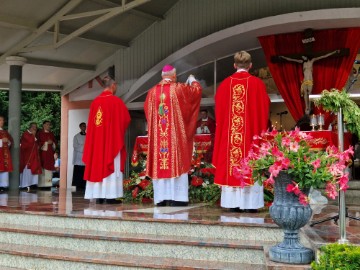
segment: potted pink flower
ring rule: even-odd
[[[341,153],[335,146],[330,146],[324,151],[315,151],[311,150],[310,140],[313,138],[307,133],[303,132],[296,128],[294,131],[284,132],[273,131],[264,133],[254,138],[255,142],[243,164],[235,169],[241,181],[245,182],[245,178],[252,177],[254,180],[266,185],[274,185],[280,172],[284,172],[291,178],[291,182],[286,187],[287,192],[293,193],[298,197],[301,204],[307,205],[309,201],[307,195],[302,191],[311,188],[325,188],[325,195],[331,199],[335,199],[338,195],[338,190],[344,190],[345,192],[348,187],[348,173],[345,172],[345,168],[350,164],[353,153],[352,147]]]
[[[325,188],[325,193],[329,198],[334,199],[338,196],[339,190],[346,190],[348,186],[348,174],[344,169],[350,164],[353,153],[352,147],[341,153],[335,146],[330,146],[324,151],[313,151],[310,144],[311,136],[296,129],[292,131],[280,133],[276,131],[266,132],[256,137],[247,158],[243,160],[242,164],[233,170],[238,177],[241,183],[247,183],[249,178],[267,186],[274,185],[274,203],[269,207],[270,215],[275,222],[284,229],[284,242],[270,248],[269,255],[271,260],[284,263],[299,264],[307,264],[312,261],[314,255],[312,250],[301,245],[299,241],[298,230],[308,222],[312,213],[309,203],[308,194],[310,188]]]

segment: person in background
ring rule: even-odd
[[[199,134],[214,134],[215,132],[216,125],[215,120],[208,116],[208,111],[204,109],[200,111],[201,118],[197,121],[197,128],[196,133]]]
[[[57,142],[53,133],[51,130],[51,125],[50,121],[46,120],[43,123],[43,128],[37,132],[37,137],[40,148],[40,158],[43,172],[39,179],[38,187],[43,188],[51,188],[52,184],[52,176],[54,169],[55,171],[54,164],[55,163],[54,156],[55,150],[57,146]]]
[[[0,115],[0,190],[3,190],[8,188],[9,184],[9,172],[13,171],[13,166],[11,157],[10,148],[13,143],[13,141],[12,137],[9,133],[9,132],[4,129],[5,120],[4,116]]]
[[[154,198],[154,203],[158,206],[184,206],[188,205],[188,171],[190,170],[193,147],[193,141],[196,129],[196,120],[198,115],[201,97],[202,88],[193,75],[188,76],[187,84],[183,83],[177,83],[176,69],[170,65],[166,65],[162,70],[162,79],[159,83],[149,90],[144,106],[144,109],[148,125],[148,153],[146,167],[146,174],[153,180]]]
[[[263,187],[249,179],[245,186],[234,176],[233,171],[235,167],[239,166],[248,153],[253,141],[254,135],[260,135],[262,131],[266,131],[268,126],[270,100],[267,94],[265,84],[258,78],[249,74],[249,70],[252,66],[251,55],[243,50],[234,55],[234,66],[236,72],[224,80],[219,86],[216,92],[215,99],[215,114],[217,121],[213,158],[213,163],[216,168],[214,183],[221,186],[221,207],[228,208],[232,211],[241,212],[245,210],[248,212],[257,212],[258,209],[264,206],[264,198]]]
[[[85,164],[82,160],[83,156],[85,142],[86,134],[86,123],[83,122],[79,124],[80,132],[75,135],[73,139],[73,149],[74,147],[73,156],[73,162],[74,168],[73,173],[72,186],[76,186],[76,190],[83,191],[84,191],[86,186],[86,182],[84,179]]]
[[[117,88],[116,82],[108,76],[103,79],[106,87],[100,95],[94,99],[90,107],[86,139],[84,147],[83,160],[85,166],[84,179],[86,180],[85,199],[97,199],[97,203],[106,203],[110,204],[117,203],[121,203],[121,201],[116,199],[123,196],[123,175],[126,157],[125,133],[130,123],[130,116],[127,108],[123,101],[115,95]]]
[[[29,129],[25,131],[22,135],[20,142],[20,188],[25,188],[30,189],[30,186],[37,185],[39,176],[42,172],[41,164],[39,154],[39,147],[38,140],[36,137],[37,128],[37,124],[33,122],[29,124]]]
[[[61,163],[58,151],[55,151],[54,156],[54,166],[55,170],[53,172],[52,181],[52,185],[56,187],[60,186],[59,185],[60,175],[60,163]]]

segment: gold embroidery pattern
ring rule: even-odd
[[[310,142],[312,144],[317,145],[319,144],[326,145],[328,144],[328,140],[324,138],[314,138],[316,139],[311,139]]]
[[[229,171],[229,175],[232,176],[234,167],[240,164],[241,159],[243,156],[242,146],[243,142],[244,117],[244,112],[245,105],[243,99],[246,93],[245,88],[243,84],[237,84],[232,87],[231,92],[231,100],[230,133],[230,152],[229,150],[230,158]]]
[[[169,169],[169,143],[168,139],[169,119],[169,108],[167,104],[166,106],[166,96],[163,92],[163,85],[161,85],[160,101],[158,113],[158,125],[160,141],[159,157],[160,165],[160,170],[164,170]]]
[[[99,106],[95,116],[95,126],[98,127],[102,125],[103,123],[103,112],[101,106]]]

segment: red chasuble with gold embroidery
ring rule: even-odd
[[[270,101],[264,84],[259,78],[252,76],[247,72],[237,72],[223,81],[218,88],[215,97],[215,113],[217,121],[213,158],[213,163],[216,168],[215,178],[214,180],[217,185],[238,187],[242,186],[239,181],[233,177],[233,167],[239,165],[241,160],[247,155],[253,140],[253,135],[258,135],[263,131],[267,129]],[[253,184],[250,179],[248,184]]]
[[[40,147],[40,157],[42,168],[46,170],[54,171],[55,169],[54,165],[55,161],[54,156],[54,149],[53,144],[46,144],[50,139],[55,145],[56,147],[57,142],[53,133],[51,132],[47,132],[43,129],[37,133],[38,142]]]
[[[25,131],[22,136],[20,142],[20,172],[23,172],[24,169],[27,165],[29,170],[30,169],[32,174],[41,174],[42,172],[40,159],[39,154],[39,146],[35,136],[28,131]]]
[[[84,146],[83,161],[85,165],[84,179],[93,182],[102,182],[103,179],[114,173],[114,160],[120,151],[121,163],[121,170],[123,173],[126,157],[126,150],[124,136],[127,128],[130,122],[130,116],[127,108],[123,101],[119,97],[115,96],[109,91],[105,89],[99,96],[95,98],[90,107],[85,145]]]
[[[201,97],[201,87],[199,83],[195,81],[190,86],[182,83],[169,83],[164,80],[150,90],[146,99],[144,108],[148,124],[148,149],[147,164],[146,168],[148,176],[153,179],[160,179],[177,177],[184,173],[186,173],[190,170],[193,147],[193,141],[195,132]]]
[[[10,151],[10,147],[12,144],[13,146],[13,140],[10,134],[5,130],[0,130],[0,140],[6,138],[11,142],[10,146],[9,145],[7,142],[2,144],[2,147],[0,147],[0,172],[10,172],[14,169],[13,168]]]

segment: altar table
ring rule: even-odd
[[[138,136],[136,138],[134,146],[131,161],[132,166],[136,166],[138,162],[141,155],[146,157],[148,150],[148,136]],[[206,153],[211,149],[213,136],[212,134],[196,134],[194,137],[194,149],[196,153],[201,153],[205,154]]]
[[[322,130],[324,131],[306,131],[304,132],[312,136],[312,139],[310,140],[311,148],[315,150],[325,150],[328,146],[332,146],[333,145],[337,147],[338,147],[338,133],[334,131]],[[345,131],[344,136],[344,150],[348,149],[351,144],[352,134]]]

